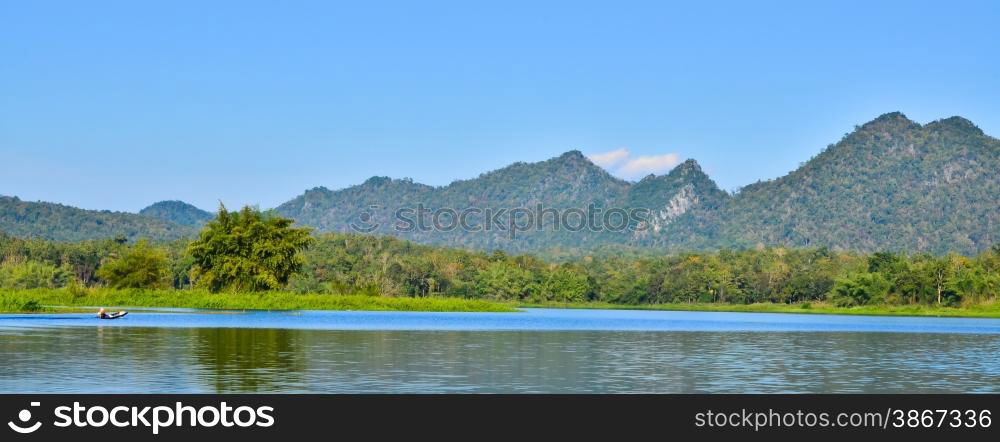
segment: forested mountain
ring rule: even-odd
[[[752,246],[758,244],[772,245],[823,246],[868,252],[882,250],[941,253],[952,251],[969,255],[981,252],[1000,240],[1000,141],[986,135],[970,121],[959,117],[948,118],[921,126],[899,113],[889,113],[861,126],[790,174],[772,181],[760,182],[743,188],[721,211],[719,228],[711,233],[716,245]]]
[[[787,176],[747,186],[732,196],[720,190],[692,159],[685,162],[663,177],[651,175],[633,184],[613,177],[575,150],[541,163],[518,164],[439,188],[381,177],[342,191],[314,190],[278,208],[279,213],[323,230],[349,231],[351,222],[363,208],[378,205],[374,218],[382,223],[375,233],[389,234],[421,242],[471,248],[528,251],[571,248],[586,249],[616,244],[671,251],[756,247],[760,245],[815,246],[869,252],[883,250],[975,254],[1000,241],[1000,141],[986,135],[970,121],[955,117],[920,125],[897,112],[883,115],[861,126]],[[590,205],[603,208],[646,208],[652,211],[641,230],[627,234],[590,231],[569,232],[549,227],[541,231],[520,232],[512,240],[508,231],[470,232],[461,229],[401,232],[388,223],[397,208],[422,204],[430,208],[508,208],[519,207],[584,208]]]
[[[141,210],[139,214],[145,216],[159,219],[187,226],[198,226],[213,218],[214,214],[203,210],[182,201],[172,200],[174,201],[161,201],[153,204]]]
[[[54,203],[21,201],[18,197],[0,196],[0,231],[19,237],[45,239],[61,241],[76,241],[93,239],[123,237],[127,239],[134,239],[142,237],[158,240],[171,240],[194,234],[192,228],[170,222],[131,213],[119,212],[86,210]]]
[[[336,191],[320,188],[313,189],[276,209],[278,213],[324,231],[353,231],[351,225],[373,228],[369,233],[388,234],[427,243],[479,249],[501,249],[513,251],[525,251],[559,247],[594,247],[604,244],[628,241],[627,233],[609,233],[586,229],[575,231],[564,228],[556,229],[554,215],[548,214],[537,220],[532,213],[514,218],[521,227],[541,223],[542,229],[520,229],[512,235],[509,223],[510,209],[526,208],[536,212],[538,207],[554,209],[585,208],[591,205],[602,210],[617,206],[624,200],[631,185],[590,162],[578,151],[570,151],[558,157],[537,163],[516,163],[469,180],[462,180],[443,187],[435,187],[382,177],[371,178],[363,184]],[[506,209],[498,218],[500,225],[491,225],[487,232],[487,220],[496,218],[485,212],[469,212],[465,222],[479,231],[468,231],[459,227],[457,215],[470,208],[495,210]],[[425,228],[421,227],[416,209],[426,207]],[[455,212],[439,212],[437,229],[434,225],[433,210],[454,208]],[[408,209],[403,214],[404,221],[396,215],[399,209]]]
[[[826,247],[864,252],[885,251],[976,254],[1000,241],[1000,143],[963,118],[953,117],[921,125],[898,113],[889,113],[859,127],[787,176],[750,185],[731,195],[719,189],[694,160],[685,161],[663,176],[650,175],[635,183],[617,179],[575,150],[539,163],[519,163],[439,188],[407,180],[376,176],[358,185],[339,190],[317,187],[277,207],[275,212],[321,231],[349,232],[389,235],[424,243],[483,250],[500,249],[515,252],[543,251],[553,256],[567,256],[597,249],[666,252],[771,246]],[[143,210],[140,215],[82,210],[51,203],[28,203],[6,196],[0,200],[0,230],[14,235],[65,240],[101,238],[117,235],[169,239],[187,235],[211,215],[179,201],[160,202]],[[633,219],[630,229],[609,229],[601,215],[613,208],[650,210],[641,221]],[[513,217],[520,227],[513,232],[509,227],[511,209],[530,209]],[[461,227],[456,217],[465,211],[469,230]],[[562,224],[545,208],[562,211]],[[488,217],[501,222],[485,228]],[[581,219],[580,214],[591,214],[591,220]]]
[[[393,179],[386,177],[372,177],[362,184],[335,191],[322,187],[314,188],[276,208],[277,213],[291,217],[301,224],[312,226],[322,231],[348,231],[351,223],[362,223],[359,215],[373,209],[377,219],[384,219],[393,213],[387,207],[408,206],[424,201],[434,188],[430,186],[414,183],[408,179]],[[389,232],[388,225],[371,233],[380,232]]]
[[[721,208],[728,204],[731,196],[720,189],[702,170],[695,160],[688,160],[679,165],[666,175],[660,176],[648,175],[629,189],[624,205],[628,207],[638,207],[651,209],[646,225],[640,225],[632,235],[631,245],[657,248],[672,247],[683,242],[684,246],[693,249],[714,249],[714,232],[722,221],[719,216]]]

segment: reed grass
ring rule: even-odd
[[[511,304],[446,297],[398,298],[358,295],[300,294],[285,292],[235,293],[212,293],[201,290],[116,290],[101,288],[66,288],[60,289],[0,290],[0,312],[15,312],[80,311],[82,307],[119,307],[126,308],[161,307],[242,310],[351,310],[396,311],[471,312],[509,312],[517,310]]]

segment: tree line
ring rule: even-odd
[[[862,254],[821,248],[758,248],[664,255],[627,253],[616,249],[556,261],[529,254],[512,255],[501,251],[486,252],[421,245],[393,238],[339,233],[313,234],[309,229],[294,227],[291,220],[248,207],[234,213],[221,208],[215,219],[207,223],[197,239],[166,242],[139,241],[132,243],[123,238],[65,243],[0,235],[0,288],[58,288],[74,285],[119,288],[206,288],[215,292],[244,292],[282,290],[303,293],[352,294],[401,297],[447,296],[535,303],[554,302],[604,302],[626,304],[693,303],[790,303],[828,302],[838,306],[923,304],[957,306],[995,301],[1000,290],[1000,244],[976,256],[887,253]]]

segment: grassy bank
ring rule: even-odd
[[[301,294],[285,292],[243,293],[212,293],[200,290],[135,290],[83,289],[68,289],[0,290],[0,312],[34,312],[89,311],[80,308],[97,306],[130,308],[153,307],[167,307],[242,310],[351,310],[396,311],[473,312],[508,312],[516,310],[515,305],[507,303],[440,297],[416,298],[397,298],[355,295]],[[697,311],[824,314],[1000,318],[1000,301],[959,307],[941,307],[918,305],[875,305],[856,307],[837,307],[828,303],[784,304],[764,303],[742,304],[685,303],[629,305],[596,302],[520,304],[520,307]]]
[[[520,307],[570,308],[589,309],[667,310],[676,311],[697,311],[775,313],[828,314],[888,316],[917,316],[1000,318],[1000,303],[994,302],[958,307],[941,307],[917,305],[874,305],[855,307],[837,307],[827,303],[785,304],[766,303],[748,304],[679,303],[671,304],[658,304],[628,305],[593,302],[583,303],[561,303],[521,304]]]
[[[384,311],[483,312],[508,312],[517,310],[508,304],[455,298],[434,297],[422,298],[396,298],[356,295],[300,294],[284,292],[247,293],[214,293],[198,290],[121,290],[99,289],[36,289],[32,290],[0,290],[0,312],[43,312],[80,310],[72,307],[95,306],[136,308],[141,307],[163,307],[250,310],[359,310]]]

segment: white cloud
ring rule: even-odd
[[[626,178],[633,179],[649,174],[662,174],[667,172],[682,161],[676,153],[633,157],[628,149],[622,148],[607,152],[588,155],[589,159],[595,164],[604,168],[613,174]]]
[[[604,168],[609,169],[617,165],[626,158],[630,156],[630,152],[624,148],[618,149],[607,152],[589,155],[588,158],[595,164]]]
[[[666,172],[679,163],[680,159],[677,154],[670,153],[666,154],[649,156],[640,156],[629,160],[617,170],[623,175],[635,177],[650,174],[661,174]]]

